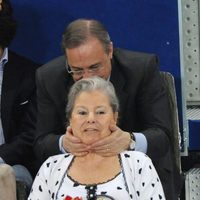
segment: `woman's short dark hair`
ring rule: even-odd
[[[106,53],[108,54],[110,50],[110,45],[111,41],[108,33],[106,29],[102,23],[96,20],[90,19],[92,20],[86,19],[79,19],[70,23],[66,28],[63,34],[62,41],[62,47],[65,52],[66,47],[67,48],[74,48],[79,46],[85,43],[91,38],[93,37],[98,39],[101,43],[103,46]]]
[[[74,85],[72,86],[68,95],[68,101],[66,109],[67,118],[68,120],[72,117],[71,116],[74,106],[74,104],[76,99],[79,95],[80,93],[84,92],[97,91],[95,90],[100,91],[106,95],[109,99],[111,108],[112,108],[113,112],[118,112],[119,110],[119,102],[115,92],[115,90],[111,82],[109,81],[107,81],[99,77],[92,77],[90,78],[82,79],[74,83]]]
[[[9,46],[9,45],[13,39],[16,33],[17,24],[13,16],[13,10],[9,0],[3,0],[1,4],[2,5],[2,9],[0,11],[0,46],[1,48],[5,48],[5,47]]]

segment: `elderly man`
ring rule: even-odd
[[[170,138],[171,130],[166,92],[159,73],[158,64],[158,58],[154,55],[129,51],[121,49],[114,49],[108,33],[104,27],[100,22],[95,20],[79,19],[68,25],[63,35],[62,43],[66,58],[62,56],[46,64],[37,71],[37,79],[38,111],[37,134],[35,146],[36,152],[41,161],[52,155],[67,151],[77,156],[85,155],[89,150],[105,156],[114,155],[126,149],[141,151],[147,154],[152,160],[161,179],[167,200],[177,200],[179,191],[179,175],[173,163]],[[70,87],[76,80],[92,76],[98,76],[103,78],[112,82],[115,88],[120,101],[120,105],[121,109],[119,114],[120,118],[118,122],[118,126],[110,126],[111,135],[90,145],[85,144],[74,136],[69,126],[66,131],[65,122],[65,108],[67,95]]]

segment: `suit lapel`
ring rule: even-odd
[[[120,71],[117,65],[113,61],[112,64],[112,70],[110,80],[114,86],[117,96],[119,100],[120,106],[120,112],[119,116],[123,116],[124,116],[125,110],[126,104],[127,106],[128,95],[125,90],[125,79],[123,75]],[[119,119],[119,123],[121,118],[121,117]]]

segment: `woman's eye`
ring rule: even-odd
[[[97,111],[96,113],[100,115],[105,114],[105,111]]]
[[[81,115],[86,115],[88,113],[85,111],[78,111],[78,114]]]

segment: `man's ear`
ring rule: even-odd
[[[114,43],[110,42],[109,49],[109,58],[112,59],[113,55],[113,44]]]

